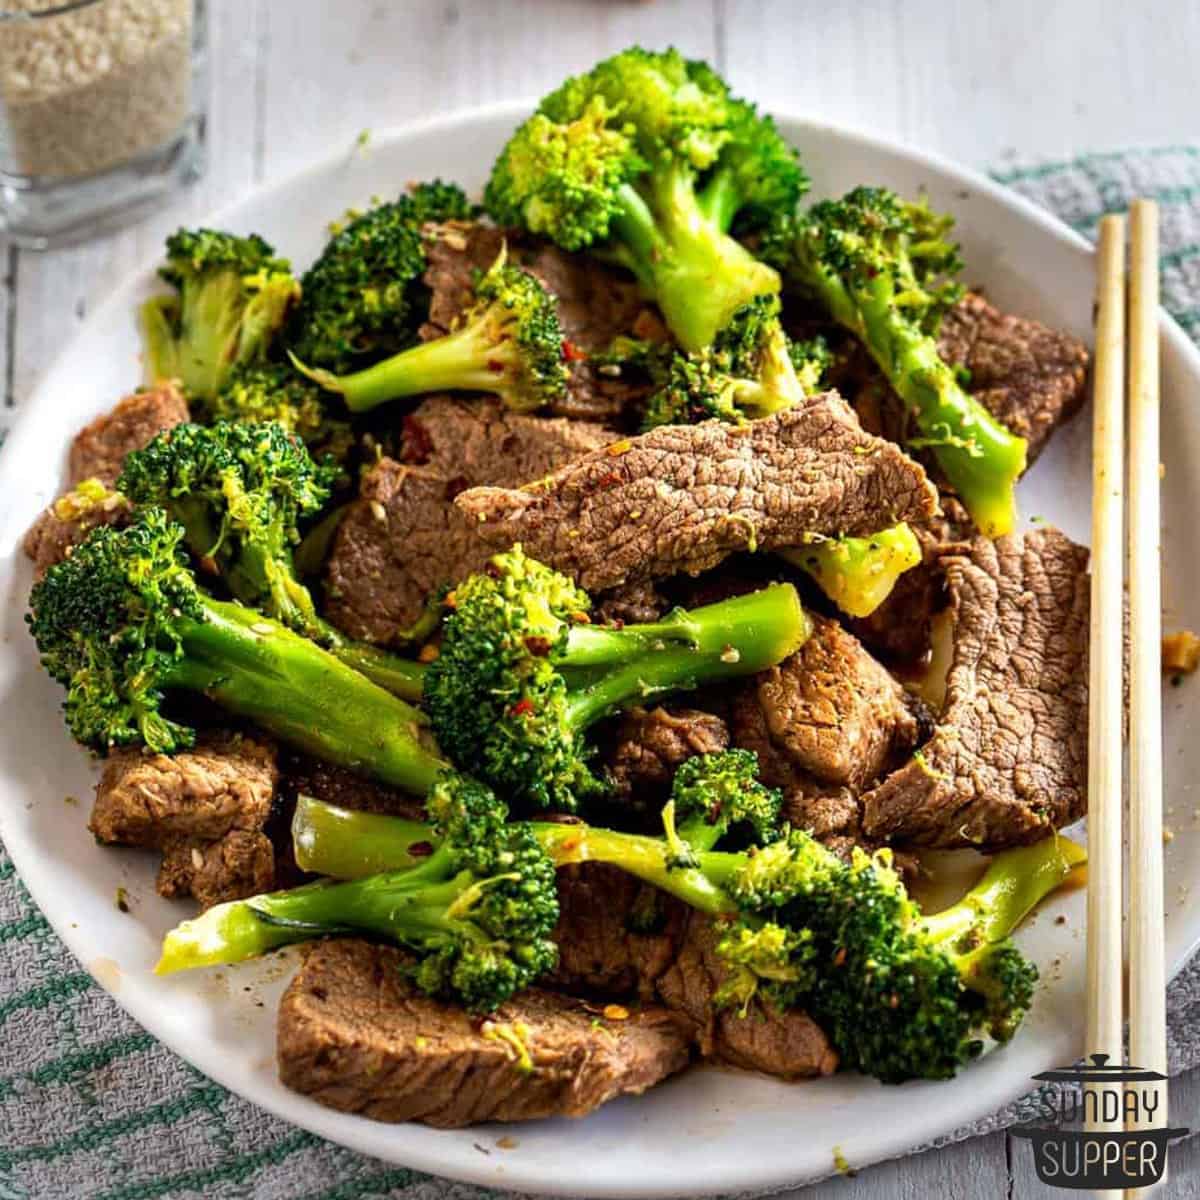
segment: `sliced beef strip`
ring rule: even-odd
[[[97,787],[89,828],[100,842],[159,849],[164,856],[157,887],[164,896],[193,895],[204,904],[239,897],[269,888],[274,878],[271,843],[264,833],[279,777],[274,747],[247,737],[227,734],[202,743],[194,749],[171,756],[126,749],[110,754]]]
[[[1085,396],[1089,354],[1082,341],[1032,320],[1000,312],[980,295],[969,293],[944,316],[939,335],[939,349],[945,361],[970,371],[968,389],[993,416],[1028,442],[1028,460],[1032,464],[1055,429],[1077,412]]]
[[[798,651],[783,662],[748,681],[735,704],[735,710],[751,703],[761,710],[767,736],[791,765],[827,784],[858,789],[879,776],[887,766],[915,747],[920,729],[910,701],[900,684],[866,650],[858,640],[833,619],[813,614],[813,634]]]
[[[423,280],[431,291],[429,321],[420,332],[425,339],[443,336],[473,299],[475,272],[489,268],[507,243],[509,261],[527,268],[555,297],[563,333],[570,346],[568,396],[555,407],[558,415],[589,420],[614,420],[644,390],[597,370],[585,355],[606,349],[616,336],[632,332],[644,307],[633,279],[585,255],[567,253],[549,243],[477,223],[453,222],[428,228],[427,269]]]
[[[846,403],[829,392],[798,408],[739,427],[713,421],[691,426],[665,426],[594,452],[567,465],[544,481],[521,489],[482,486],[462,493],[455,503],[471,518],[486,541],[502,546],[520,540],[531,555],[563,571],[589,591],[710,568],[732,553],[751,547],[763,550],[799,544],[804,534],[869,534],[902,520],[922,522],[937,510],[937,494],[921,467],[892,444],[865,433]]]
[[[111,411],[94,420],[76,435],[69,452],[68,479],[70,489],[87,480],[96,479],[110,489],[121,472],[127,453],[142,448],[160,432],[187,421],[189,416],[185,401],[174,383],[164,382],[153,388],[124,397]],[[70,490],[43,511],[24,536],[23,548],[34,563],[35,578],[40,579],[50,567],[63,559],[99,524],[121,524],[128,518],[129,506],[113,495],[95,504],[86,504]]]
[[[496,548],[481,540],[472,522],[457,510],[452,500],[462,488],[480,482],[518,483],[543,476],[574,457],[610,442],[616,436],[593,424],[513,414],[490,402],[470,402],[435,396],[421,405],[409,418],[410,433],[407,439],[420,466],[384,458],[362,477],[359,499],[351,504],[340,522],[326,569],[327,617],[350,636],[383,644],[394,642],[421,614],[429,595],[483,567]]]
[[[97,418],[76,435],[70,450],[68,464],[69,485],[73,486],[89,478],[97,478],[107,485],[114,484],[122,469],[125,457],[130,451],[143,448],[159,433],[187,421],[189,417],[186,401],[174,382],[161,382],[154,387],[125,396],[109,413]]]
[[[63,560],[99,525],[124,524],[131,510],[127,500],[112,491],[93,503],[74,492],[68,492],[45,509],[25,534],[23,548],[34,565],[34,578],[39,581],[50,568]]]
[[[1087,572],[1088,552],[1056,530],[1045,528],[992,541],[976,538],[965,551],[942,558],[953,616],[953,649],[944,705],[932,736],[917,755],[863,797],[863,829],[869,837],[924,846],[973,846],[987,850],[1035,841],[1084,814],[1086,802],[1087,676],[1089,592]]]
[[[358,940],[342,939],[314,944],[282,999],[278,1018],[277,1053],[281,1081],[331,1108],[393,1122],[414,1120],[446,1129],[490,1121],[522,1121],[554,1116],[582,1116],[621,1094],[638,1094],[688,1065],[688,1036],[663,1008],[649,1007],[632,1012],[626,1020],[606,1020],[584,1002],[541,989],[529,989],[507,1002],[491,1017],[483,1020],[421,994],[403,978],[400,952]],[[509,1037],[519,1039],[528,1052],[533,1070],[523,1069]]]
[[[677,707],[633,708],[622,714],[611,734],[611,750],[603,757],[619,798],[656,808],[665,802],[676,768],[689,757],[726,750],[729,744],[729,732],[720,716],[693,708]]]

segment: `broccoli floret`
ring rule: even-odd
[[[808,573],[843,612],[855,617],[866,617],[876,610],[890,594],[901,574],[921,563],[923,553],[914,531],[903,522],[868,536],[845,536],[830,538],[815,538],[806,545],[777,551],[779,556]]]
[[[789,339],[788,352],[802,390],[806,396],[818,394],[827,386],[829,374],[835,363],[835,357],[825,338],[820,335],[801,340]]]
[[[564,576],[525,556],[518,545],[455,589],[439,653],[425,676],[424,703],[440,745],[459,768],[479,776],[518,804],[571,810],[579,799],[601,795],[607,787],[589,768],[585,729],[624,703],[722,678],[755,673],[784,659],[804,642],[811,628],[793,587],[781,585],[688,612],[678,608],[659,622],[616,629],[589,624],[590,598]]]
[[[319,617],[313,596],[297,575],[292,549],[300,542],[300,522],[317,514],[326,504],[340,470],[333,462],[315,463],[301,440],[276,421],[254,424],[219,422],[210,426],[184,424],[159,434],[143,449],[128,454],[118,486],[135,504],[160,506],[185,528],[187,545],[203,570],[219,575],[234,597],[320,644],[383,687],[407,699],[420,699],[424,667],[348,638]]]
[[[329,398],[320,387],[285,363],[262,363],[235,368],[222,390],[210,402],[194,405],[194,416],[207,422],[226,421],[248,423],[276,422],[301,438],[316,458],[332,457],[340,464],[346,460],[355,444],[354,434],[348,421],[329,414],[326,403]]]
[[[453,390],[490,392],[500,397],[506,406],[517,411],[533,411],[564,396],[568,379],[563,336],[554,297],[528,271],[507,264],[504,250],[490,269],[476,280],[474,301],[447,335],[416,345],[354,374],[339,376],[325,370],[309,367],[293,356],[298,368],[323,387],[340,395],[351,412],[364,412],[392,399],[430,392]]]
[[[671,361],[665,385],[649,399],[643,427],[717,419],[736,424],[770,415],[801,403],[807,393],[796,371],[788,339],[779,322],[780,306],[778,296],[760,296],[739,310],[710,346],[689,354],[676,354]]]
[[[756,228],[772,216],[790,213],[808,184],[794,150],[782,139],[771,120],[731,94],[726,84],[705,63],[688,61],[674,49],[659,53],[633,47],[606,60],[544,97],[535,113],[514,134],[495,165],[485,192],[485,205],[499,224],[521,226],[545,235],[567,250],[594,249],[632,270],[648,297],[656,301],[677,341],[690,353],[709,345],[738,309],[756,296],[778,292],[779,276],[729,235],[730,228]]]
[[[908,441],[913,448],[928,447],[984,534],[995,537],[1012,530],[1016,514],[1013,487],[1026,466],[1026,442],[996,421],[984,407],[964,391],[954,370],[939,356],[935,335],[942,313],[961,296],[961,288],[949,278],[961,266],[956,247],[946,239],[952,220],[932,213],[927,205],[907,203],[888,190],[862,187],[837,200],[816,204],[805,216],[778,219],[766,241],[763,254],[780,268],[789,284],[823,305],[833,318],[863,342],[899,396],[913,412],[921,435]]]
[[[1060,885],[1086,857],[1080,846],[1059,837],[996,855],[979,883],[954,906],[927,917],[907,894],[891,865],[889,851],[868,855],[860,850],[846,863],[804,832],[788,829],[767,844],[733,854],[724,848],[691,849],[692,862],[681,861],[672,841],[581,824],[533,823],[532,834],[557,865],[599,861],[615,865],[721,921],[717,952],[725,971],[713,1004],[746,1010],[757,997],[776,1008],[803,1007],[827,1033],[843,1064],[892,1083],[912,1078],[947,1078],[982,1050],[985,1036],[1002,1042],[1012,1037],[1032,1000],[1037,973],[1009,938],[1031,908]],[[304,869],[355,878],[408,863],[410,848],[429,836],[427,825],[379,815],[353,813],[304,797],[298,805],[293,828],[297,860]],[[696,770],[703,774],[726,770],[722,755],[711,755]],[[679,805],[686,781],[673,792]]]
[[[469,218],[475,210],[457,186],[436,181],[420,184],[394,202],[380,204],[353,219],[335,234],[319,258],[301,279],[302,298],[289,327],[290,348],[303,362],[337,373],[356,370],[411,345],[427,310],[428,296],[421,279],[427,265],[422,225]]]
[[[418,987],[432,995],[453,999],[480,1013],[491,1011],[556,965],[557,949],[551,936],[559,914],[554,863],[525,823],[508,823],[506,807],[484,787],[448,771],[437,780],[426,802],[433,823],[426,846],[431,852],[419,865],[344,883],[322,883],[219,905],[167,933],[157,971],[161,974],[200,966],[241,961],[281,945],[326,934],[361,930],[394,940],[411,952],[407,968]]]
[[[670,800],[679,836],[695,851],[708,850],[725,841],[731,830],[744,832],[750,845],[767,845],[779,836],[782,795],[778,790],[765,787],[758,779],[758,758],[753,751],[733,749],[694,756],[684,761],[675,772]]]
[[[128,527],[99,526],[34,587],[27,620],[47,671],[68,690],[64,706],[67,725],[77,740],[101,753],[122,745],[141,744],[156,752],[171,753],[194,744],[194,731],[161,712],[166,692],[200,692],[217,705],[253,721],[286,742],[321,758],[362,771],[394,785],[423,795],[445,764],[419,742],[420,712],[385,691],[306,638],[246,606],[213,599],[199,589],[183,555],[184,529],[157,507],[139,509]]]
[[[216,230],[180,230],[166,240],[166,265],[159,271],[162,278],[176,289],[173,294],[151,298],[141,308],[147,374],[150,382],[179,378],[188,396],[211,401],[226,383],[232,370],[239,365],[262,362],[300,291],[286,260],[275,256],[273,248],[256,234],[244,238]]]

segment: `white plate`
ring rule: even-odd
[[[734,1072],[694,1069],[640,1098],[622,1099],[587,1119],[442,1132],[415,1125],[391,1126],[330,1111],[281,1087],[274,1070],[274,1003],[290,972],[280,962],[160,979],[150,973],[161,934],[188,910],[154,896],[154,855],[97,848],[84,825],[95,770],[68,738],[57,715],[60,692],[40,671],[22,620],[31,573],[18,544],[24,529],[56,492],[69,438],[86,420],[107,408],[140,379],[134,305],[154,286],[150,266],[118,289],[45,373],[0,458],[0,833],[36,901],[81,962],[147,1029],[213,1079],[292,1122],[354,1149],[406,1166],[476,1183],[544,1193],[623,1197],[691,1195],[779,1187],[829,1172],[835,1145],[854,1167],[892,1156],[995,1110],[1027,1089],[1031,1075],[1082,1053],[1084,895],[1058,897],[1021,935],[1047,982],[1016,1041],[947,1082],[886,1087],[849,1074],[793,1086]],[[780,128],[799,146],[821,193],[838,193],[861,181],[890,185],[905,194],[926,189],[934,205],[957,213],[970,283],[982,283],[998,304],[1088,338],[1092,300],[1092,255],[1086,243],[1033,206],[959,167],[841,130],[785,117]],[[320,247],[329,219],[378,195],[391,196],[408,180],[440,175],[478,188],[495,153],[526,107],[510,105],[446,117],[373,139],[368,152],[341,155],[241,202],[211,222],[240,231],[259,231],[300,265]],[[1200,356],[1174,324],[1164,319],[1163,378],[1168,627],[1200,627],[1200,558],[1189,552],[1200,502],[1193,465],[1200,462]],[[1200,937],[1200,902],[1186,889],[1200,862],[1200,832],[1189,782],[1200,775],[1200,741],[1188,738],[1186,703],[1200,681],[1166,693],[1166,800],[1177,835],[1167,849],[1167,954],[1176,970]],[[1062,431],[1019,489],[1023,514],[1052,520],[1081,541],[1088,532],[1089,440],[1086,417]],[[117,913],[113,892],[124,885],[136,900],[135,918]],[[252,986],[266,1005],[256,1008],[242,986]],[[516,1141],[512,1149],[495,1148],[502,1133]],[[82,807],[63,806],[64,796],[81,797]]]

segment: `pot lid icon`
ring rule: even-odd
[[[1161,1073],[1132,1066],[1125,1067],[1118,1063],[1109,1064],[1107,1054],[1096,1053],[1091,1055],[1091,1064],[1086,1063],[1079,1067],[1055,1069],[1034,1075],[1035,1080],[1049,1082],[1061,1082],[1085,1084],[1164,1081],[1167,1077]]]

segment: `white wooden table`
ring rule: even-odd
[[[1014,155],[1060,156],[1086,149],[1196,138],[1200,133],[1196,102],[1196,50],[1200,43],[1200,4],[1190,0],[1137,4],[1119,0],[506,0],[210,0],[209,172],[177,207],[124,234],[80,248],[42,255],[7,249],[0,289],[0,377],[5,407],[19,408],[37,375],[94,304],[126,273],[158,252],[165,231],[231,202],[261,181],[276,178],[372,129],[452,108],[541,93],[568,73],[632,42],[668,44],[713,61],[735,86],[763,104],[865,127],[981,166]],[[1025,1145],[998,1134],[808,1189],[803,1200],[1062,1196],[1036,1183]],[[1200,1197],[1199,1138],[1174,1153],[1171,1197]],[[1200,1126],[1200,1072],[1173,1085],[1172,1109],[1184,1123]]]

